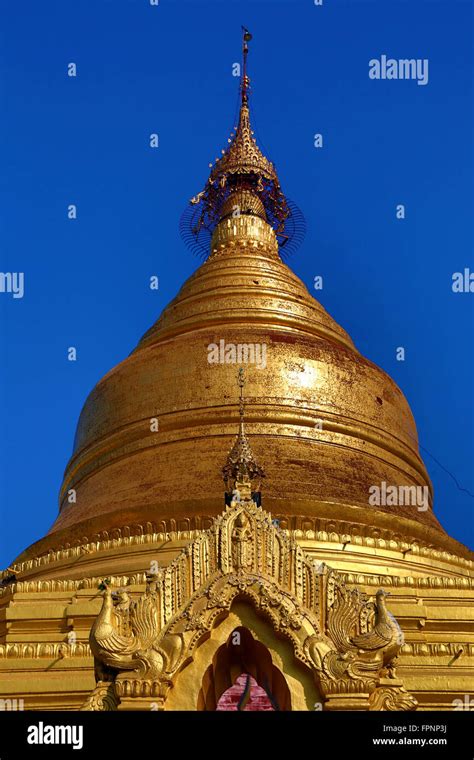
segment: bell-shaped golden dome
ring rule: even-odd
[[[369,487],[380,484],[431,486],[418,450],[415,424],[409,407],[399,388],[382,370],[360,355],[343,329],[332,319],[278,255],[278,247],[272,227],[255,215],[224,219],[215,230],[210,258],[192,275],[139,344],[135,351],[101,380],[87,399],[78,424],[75,452],[67,468],[61,493],[61,511],[52,531],[68,529],[90,521],[98,528],[112,528],[129,520],[216,514],[222,510],[223,486],[220,474],[223,461],[238,427],[238,409],[235,379],[239,360],[246,361],[246,426],[254,451],[266,474],[263,499],[273,514],[350,514],[376,522],[376,509],[369,505]],[[384,509],[440,530],[430,509],[423,512],[409,506]],[[68,490],[76,489],[76,504],[67,503]]]

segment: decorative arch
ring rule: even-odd
[[[248,628],[239,625],[231,633],[224,644],[219,647],[205,673],[198,698],[197,709],[208,711],[216,710],[219,700],[228,689],[233,686],[238,677],[245,673],[252,676],[258,685],[263,688],[270,700],[275,710],[282,711],[291,710],[291,694],[287,683],[281,671],[273,662],[271,654],[265,645],[253,637]]]
[[[375,604],[356,588],[349,588],[338,573],[308,557],[294,539],[272,522],[271,515],[256,505],[250,497],[235,501],[168,566],[148,578],[145,593],[134,601],[123,589],[113,598],[111,590],[106,588],[102,609],[91,630],[90,643],[96,660],[115,674],[114,685],[115,693],[124,709],[143,709],[139,706],[155,699],[158,709],[166,709],[167,696],[184,671],[204,650],[203,645],[217,626],[229,616],[232,605],[243,602],[269,622],[275,636],[286,639],[291,645],[294,658],[311,671],[317,689],[323,696],[325,709],[414,709],[416,702],[403,688],[393,669],[393,660],[404,642],[399,625],[385,608],[385,592],[379,590]]]
[[[163,706],[165,710],[197,710],[203,706],[201,692],[202,686],[209,686],[210,667],[216,670],[222,661],[215,659],[217,651],[230,640],[233,632],[237,629],[246,629],[255,641],[262,645],[255,654],[263,654],[267,661],[265,670],[268,674],[268,656],[270,655],[272,664],[280,671],[291,693],[291,710],[304,710],[313,709],[315,703],[322,703],[323,699],[318,689],[312,669],[295,658],[293,642],[287,637],[277,634],[269,618],[265,616],[244,596],[236,596],[229,609],[224,611],[215,621],[210,631],[203,633],[190,658],[184,661],[182,666],[175,675]],[[228,678],[224,677],[223,684],[226,688],[229,684]],[[237,676],[237,671],[233,671],[233,675]],[[262,678],[261,687],[265,685]]]

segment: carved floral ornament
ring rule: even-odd
[[[169,689],[176,681],[179,672],[191,662],[196,649],[229,611],[235,600],[247,602],[267,620],[276,633],[290,641],[296,659],[311,670],[326,709],[414,710],[418,704],[395,675],[394,661],[404,641],[399,624],[386,608],[384,591],[378,590],[374,602],[356,588],[349,588],[337,572],[310,559],[296,542],[272,522],[271,516],[249,499],[241,502],[233,501],[223,514],[216,518],[211,528],[192,541],[169,566],[148,577],[144,594],[134,600],[125,590],[105,589],[102,608],[92,627],[89,641],[95,658],[98,683],[82,710],[115,710],[121,699],[152,699],[164,710]]]

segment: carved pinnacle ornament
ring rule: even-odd
[[[245,433],[244,423],[245,411],[243,392],[245,381],[243,368],[239,368],[237,380],[240,389],[239,408],[240,419],[237,437],[228,455],[226,464],[222,471],[229,504],[232,496],[236,496],[235,492],[238,492],[239,498],[251,498],[251,493],[259,492],[261,479],[265,477],[264,471],[256,461]]]

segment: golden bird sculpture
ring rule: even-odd
[[[376,613],[373,628],[367,632],[351,638],[351,643],[361,651],[366,652],[380,653],[383,658],[383,665],[387,667],[397,655],[404,642],[404,635],[397,621],[387,608],[386,601],[386,597],[390,595],[382,589],[379,589],[376,594]]]
[[[181,636],[171,634],[160,638],[159,607],[157,596],[152,587],[149,583],[146,593],[133,601],[125,590],[121,589],[113,593],[107,586],[104,593],[102,607],[92,627],[90,634],[90,646],[95,658],[105,663],[108,667],[120,670],[135,670],[139,673],[157,678],[168,668],[173,668],[180,657],[183,644]]]
[[[393,662],[405,640],[400,627],[392,614],[387,609],[386,602],[387,592],[381,589],[376,594],[374,603],[370,605],[357,589],[350,589],[338,584],[334,591],[334,596],[331,600],[327,623],[327,634],[329,638],[329,645],[318,636],[310,636],[305,644],[308,656],[318,669],[331,679],[338,679],[347,676],[354,679],[374,679],[382,669],[390,677],[394,676]],[[364,609],[366,613],[371,608],[376,610],[370,630],[357,634],[361,626],[361,614]]]

